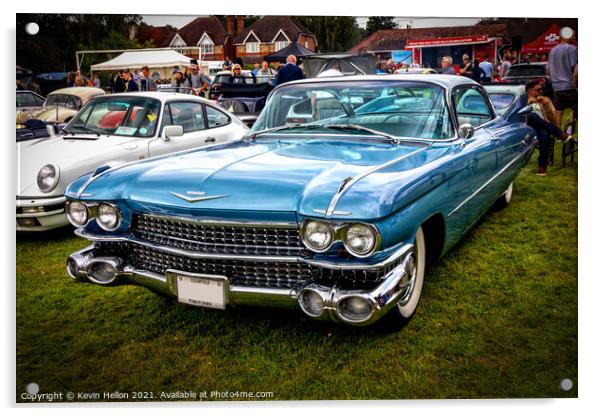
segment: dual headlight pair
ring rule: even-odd
[[[353,255],[357,257],[366,257],[374,253],[378,247],[380,237],[377,228],[371,224],[359,223],[344,224],[338,227],[326,222],[313,220],[309,220],[304,223],[301,232],[301,237],[304,244],[311,250],[315,252],[325,252],[337,241],[342,241],[346,249]]]
[[[104,231],[112,231],[119,227],[121,220],[121,215],[117,207],[108,203],[90,204],[86,204],[79,201],[72,201],[67,204],[67,216],[72,225],[76,227],[84,227],[89,221],[95,217],[98,224]]]

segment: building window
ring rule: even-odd
[[[276,41],[275,44],[275,51],[281,50],[282,49],[289,45],[291,43],[288,41]]]
[[[259,42],[247,42],[245,45],[246,54],[247,53],[259,53]]]
[[[209,43],[202,43],[201,46],[201,53],[204,55],[209,55],[214,54],[214,45]]]

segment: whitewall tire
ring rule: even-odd
[[[414,255],[414,263],[412,269],[412,275],[404,283],[408,286],[406,294],[402,298],[394,310],[401,319],[402,323],[410,320],[415,313],[421,296],[425,274],[425,265],[426,261],[425,250],[425,239],[422,227],[419,227],[415,235],[413,257]]]

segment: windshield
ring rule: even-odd
[[[44,106],[59,106],[77,110],[81,108],[82,104],[81,98],[77,96],[68,94],[51,94],[47,96]]]
[[[216,84],[224,84],[233,83],[237,84],[240,83],[249,84],[253,84],[253,77],[244,75],[244,74],[240,77],[234,77],[230,74],[220,74],[215,77],[213,83]]]
[[[507,74],[508,77],[526,77],[541,76],[541,77],[545,76],[545,67],[542,65],[529,65],[525,66],[511,66]]]
[[[147,137],[154,136],[159,116],[161,104],[159,100],[145,97],[109,96],[96,98],[88,103],[74,118],[64,130],[73,133],[87,133],[106,134],[122,136]]]
[[[445,90],[433,83],[402,81],[382,81],[345,81],[298,84],[282,87],[275,90],[251,131],[251,135],[264,130],[289,125],[302,124],[289,131],[303,131],[305,123],[313,123],[313,127],[324,125],[342,124],[359,126],[398,137],[433,139],[447,139],[452,137],[453,129],[445,100]],[[358,129],[349,134],[366,134],[366,132]],[[312,128],[311,132],[316,133],[319,129]]]

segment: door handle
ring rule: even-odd
[[[499,137],[493,137],[491,140],[491,142],[497,145],[501,144],[500,143],[500,141]]]
[[[205,143],[216,142],[216,138],[214,137],[209,137],[205,139]]]

